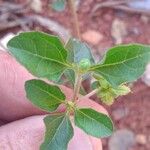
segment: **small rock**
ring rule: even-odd
[[[32,0],[30,4],[30,8],[36,12],[37,13],[41,13],[42,11],[42,4],[41,0]]]
[[[49,19],[51,18],[40,16],[42,15],[33,15],[28,17],[30,18],[30,19],[39,24],[43,27],[49,30],[50,31],[54,32],[55,33],[61,37],[64,41],[68,40],[69,36],[70,38],[70,34],[69,29],[68,31],[65,27],[61,26],[63,25],[61,24],[56,21]]]
[[[115,19],[112,23],[111,34],[112,36],[115,40],[115,44],[121,44],[123,39],[123,36],[124,38],[127,34],[127,31],[125,23],[119,19]]]
[[[111,137],[109,140],[108,147],[109,150],[127,150],[132,147],[135,143],[135,137],[134,133],[130,130],[124,129],[120,129],[122,130],[117,130]]]
[[[117,121],[125,117],[129,114],[129,112],[128,108],[119,108],[115,109],[112,113],[112,114],[115,120],[117,120]]]
[[[103,35],[94,30],[89,30],[84,33],[82,35],[83,40],[85,40],[85,41],[94,45],[96,45],[103,39]]]
[[[149,10],[150,10],[150,0],[139,0],[137,1],[133,2],[135,1],[128,3],[129,6],[136,9]]]
[[[142,81],[148,86],[150,86],[150,64],[148,64],[146,68],[146,70],[143,76],[142,77]]]
[[[142,14],[141,19],[142,21],[147,24],[149,22],[150,18],[150,17],[143,15]]]
[[[81,1],[82,0],[76,0],[75,3],[76,8],[78,11]]]
[[[134,27],[132,29],[133,34],[138,35],[140,34],[140,32],[138,28]]]
[[[142,134],[140,134],[136,135],[136,139],[135,137],[137,143],[141,145],[145,145],[147,142],[146,136]]]

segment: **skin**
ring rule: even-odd
[[[35,150],[39,149],[39,147],[43,140],[45,128],[44,126],[43,119],[45,117],[46,113],[42,111],[30,103],[26,98],[25,94],[24,85],[25,81],[31,79],[35,78],[23,67],[18,63],[16,61],[12,56],[6,52],[0,51],[0,149],[7,150],[23,150],[21,149],[30,150]],[[101,140],[93,137],[89,136],[82,131],[78,128],[73,125],[74,129],[74,135],[73,139],[69,142],[68,150],[102,150]],[[107,113],[105,109],[101,106],[97,104],[89,99],[82,99],[79,103],[79,107],[90,107],[95,109],[100,112]],[[67,88],[68,87],[61,86],[61,88],[66,95],[67,99],[71,99],[72,95],[72,90]],[[58,112],[65,110],[63,107],[59,107]]]

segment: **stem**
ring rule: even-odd
[[[80,99],[87,99],[94,95],[98,92],[98,89],[96,89],[92,91],[86,95],[81,97]]]
[[[62,115],[66,112],[55,112],[53,113],[49,113],[52,115]]]
[[[80,88],[82,80],[82,75],[78,73],[76,79],[74,87],[74,91],[73,100],[74,102],[77,101]]]
[[[68,0],[69,5],[70,9],[73,19],[73,23],[74,33],[78,39],[81,39],[80,33],[79,24],[78,18],[75,5],[75,0]]]

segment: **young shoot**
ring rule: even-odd
[[[44,141],[40,147],[41,150],[67,150],[68,144],[74,135],[74,131],[72,124],[80,128],[89,135],[99,138],[110,136],[113,132],[114,127],[110,117],[91,108],[82,108],[78,106],[78,101],[85,96],[85,98],[89,97],[95,94],[106,104],[110,105],[113,104],[115,98],[122,95],[126,95],[131,90],[127,87],[127,83],[137,80],[143,73],[147,64],[150,60],[150,46],[138,44],[120,45],[109,49],[103,58],[99,63],[95,63],[95,62],[90,49],[87,45],[79,40],[71,38],[67,43],[63,44],[57,36],[51,35],[41,32],[24,32],[14,37],[8,42],[7,46],[11,55],[13,55],[19,63],[23,65],[28,71],[37,78],[25,82],[25,87],[26,95],[30,102],[46,112],[56,112],[58,107],[61,105],[65,105],[65,112],[58,114],[56,113],[47,115],[44,119],[45,126],[46,128]],[[64,77],[70,82],[73,88],[73,96],[71,99],[67,99],[65,95],[59,87],[58,83],[63,83]],[[82,81],[90,77],[95,79],[95,82],[90,85],[94,90],[86,95],[81,95],[82,85]],[[45,83],[45,79],[50,80],[56,84]]]

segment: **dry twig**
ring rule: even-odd
[[[70,36],[70,32],[62,26],[56,22],[52,20],[49,19],[49,18],[38,15],[32,15],[27,17],[29,18],[29,19],[34,22],[37,23],[51,31],[54,32],[60,36],[64,41],[68,40],[68,39]]]
[[[120,5],[116,6],[113,6],[114,9],[121,10],[131,13],[134,13],[146,15],[150,16],[150,11],[139,9],[132,8],[124,5]]]
[[[2,14],[7,13],[21,13],[27,10],[29,5],[30,5],[30,1],[28,1],[23,4],[16,4],[8,2],[4,2],[1,4],[0,5],[0,11]]]
[[[27,25],[35,23],[39,24],[44,27],[48,29],[50,31],[54,32],[60,36],[64,41],[68,40],[68,39],[70,36],[70,32],[58,23],[54,21],[49,19],[49,18],[38,15],[35,15],[25,16],[24,13],[28,8],[29,2],[22,4],[24,5],[11,3],[5,2],[0,5],[0,31],[5,30],[9,28],[12,28],[17,26],[21,26],[22,30],[27,31],[31,29],[27,26]]]
[[[9,21],[1,22],[0,25],[0,31],[1,31],[11,28],[19,26],[21,26],[23,30],[27,31],[28,29],[26,26],[27,23],[28,25],[29,21],[27,18],[19,18],[11,21]]]
[[[28,1],[23,4],[17,4],[8,2],[4,2],[1,4],[0,5],[0,31],[10,28],[16,27],[17,26],[21,26],[23,30],[27,31],[28,30],[30,29],[25,25],[29,22],[28,21],[26,18],[22,17],[19,17],[24,15],[23,14],[28,10],[28,7],[31,1]],[[19,14],[20,16],[18,17]]]
[[[130,7],[127,5],[126,4],[132,1],[138,1],[136,0],[118,0],[114,1],[110,0],[112,1],[102,2],[100,3],[95,6],[92,10],[92,17],[94,13],[98,10],[102,8],[110,8],[114,9],[121,10],[125,11],[129,13],[135,13],[147,15],[150,15],[150,11],[139,9],[137,9]]]

